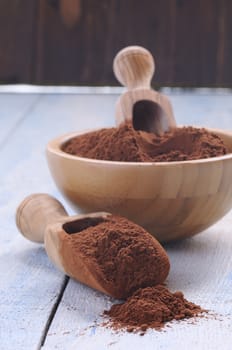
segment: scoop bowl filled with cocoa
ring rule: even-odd
[[[99,129],[86,132],[76,132],[61,136],[49,142],[47,149],[47,158],[50,171],[57,186],[63,194],[77,210],[85,213],[99,211],[104,211],[123,216],[140,225],[162,242],[174,240],[194,235],[204,230],[222,218],[232,207],[232,132],[202,128],[191,126],[181,127],[176,125],[170,102],[166,97],[150,88],[150,82],[154,69],[151,57],[144,48],[133,47],[122,50],[116,57],[114,64],[115,76],[129,89],[119,98],[116,108],[116,127]]]
[[[49,257],[56,267],[69,276],[90,287],[115,298],[125,299],[139,288],[162,284],[168,276],[170,265],[169,259],[165,251],[158,241],[142,228],[125,218],[104,212],[100,212],[82,215],[69,216],[61,203],[51,195],[38,193],[30,195],[24,199],[17,209],[16,218],[17,227],[24,237],[34,242],[45,244],[45,249]]]

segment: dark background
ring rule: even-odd
[[[74,0],[0,0],[0,83],[23,83],[46,84],[81,85],[118,85],[112,71],[112,62],[115,55],[121,48],[130,45],[142,45],[151,51],[156,61],[156,72],[153,86],[189,86],[232,87],[232,0]]]

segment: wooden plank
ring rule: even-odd
[[[170,85],[181,86],[231,86],[232,71],[230,64],[232,57],[232,52],[230,36],[232,6],[230,0],[204,0],[175,1],[169,0],[163,1],[159,0],[154,2],[150,0],[140,1],[101,1],[100,4],[91,0],[80,1],[80,14],[75,25],[69,26],[65,23],[58,6],[51,5],[54,1],[41,0],[39,10],[39,23],[37,39],[37,63],[36,74],[33,81],[40,83],[48,83],[88,85],[117,85],[112,70],[112,64],[115,54],[126,45],[143,45],[151,51],[157,61],[157,69],[153,83],[158,86]],[[133,12],[133,16],[129,15]]]
[[[47,143],[51,138],[72,130],[107,125],[114,122],[109,118],[113,113],[113,102],[117,96],[109,96],[108,100],[104,96],[46,95],[41,97],[27,115],[19,124],[17,118],[11,115],[17,126],[12,137],[8,137],[0,151],[1,164],[0,171],[1,184],[0,189],[0,274],[1,278],[0,297],[0,303],[1,325],[0,330],[0,349],[38,349],[43,339],[49,319],[55,311],[56,305],[65,286],[64,275],[55,269],[48,259],[42,247],[25,240],[17,231],[14,218],[16,207],[26,195],[35,192],[48,192],[60,198],[47,168],[44,151]],[[27,99],[21,95],[22,103],[18,103],[18,98],[13,95],[9,96],[3,95],[0,100],[4,101],[4,96],[9,106],[14,105],[24,110]],[[9,132],[13,126],[11,119],[4,117],[4,125]],[[6,111],[6,106],[0,113],[0,121]],[[13,112],[17,113],[17,107]]]
[[[32,1],[28,0],[14,1],[1,0],[0,8],[0,83],[28,83],[96,85],[117,85],[112,70],[112,62],[116,53],[125,46],[137,44],[147,47],[155,57],[157,62],[157,71],[153,83],[159,86],[169,85],[184,86],[231,86],[232,72],[231,64],[232,54],[232,41],[230,41],[232,5],[230,0],[193,0],[185,1],[161,0],[153,1],[149,0],[139,1],[102,0],[100,4],[93,0],[78,1],[80,5],[77,10],[76,23],[69,24],[65,16],[65,7],[71,3],[62,1],[59,7],[59,1],[51,0]],[[74,0],[73,4],[78,2]]]
[[[2,0],[0,3],[0,77],[0,83],[10,83],[31,82],[35,51],[36,15],[36,10],[37,6],[36,1],[27,0],[15,1]]]
[[[1,314],[1,321],[0,336],[2,349],[11,349],[15,346],[19,349],[36,349],[41,342],[46,326],[49,317],[56,305],[57,300],[64,287],[64,276],[54,268],[48,259],[43,248],[29,243],[15,234],[16,230],[12,225],[6,229],[3,224],[1,235],[1,243],[0,264],[1,286],[0,294],[1,296],[0,306]],[[13,211],[16,209],[9,203],[8,209]],[[5,210],[0,210],[1,214],[5,214]]]
[[[40,343],[49,317],[64,286],[64,276],[54,268],[48,259],[43,248],[27,241],[19,234],[15,226],[14,214],[17,206],[27,192],[33,191],[33,178],[43,187],[43,172],[43,166],[40,166],[41,161],[35,151],[40,147],[40,139],[35,140],[28,138],[27,145],[28,152],[25,156],[22,145],[17,145],[17,140],[21,141],[25,148],[26,137],[30,135],[30,131],[33,127],[32,103],[36,104],[37,96],[25,96],[5,95],[0,97],[1,101],[6,104],[0,112],[1,125],[5,128],[7,134],[1,136],[8,136],[0,149],[1,159],[0,215],[1,219],[0,230],[0,272],[1,278],[0,301],[1,319],[0,336],[2,349],[11,349],[15,346],[19,349],[36,349]],[[36,190],[40,190],[39,184]],[[7,164],[11,165],[8,169]]]
[[[227,0],[221,1],[220,14],[219,24],[218,37],[217,63],[217,81],[218,85],[231,86],[232,72],[232,68],[230,64],[231,60],[232,42],[230,34],[232,30],[231,16],[232,12],[232,2]]]
[[[118,50],[127,45],[136,44],[142,45],[151,50],[157,61],[157,72],[153,82],[157,85],[202,86],[231,86],[232,70],[231,66],[232,46],[230,38],[232,5],[230,0],[180,1],[175,2],[171,0],[161,1],[109,1],[103,0],[100,4],[90,0],[80,1],[80,11],[75,25],[69,26],[63,17],[57,1],[49,0],[34,1],[24,0],[20,2],[2,0],[0,6],[0,48],[2,53],[0,57],[0,83],[34,82],[39,83],[77,84],[81,85],[92,84],[96,85],[111,84],[117,84],[112,71],[112,61]],[[133,8],[133,16],[128,16]]]
[[[165,16],[171,27],[173,17],[171,11],[173,6],[169,7],[172,2],[171,0],[166,4],[162,1],[155,2],[147,1],[147,5],[138,1],[134,2],[130,1],[102,1],[101,4],[91,1],[81,1],[80,13],[80,18],[74,27],[70,28],[64,24],[58,8],[50,5],[48,1],[42,0],[40,3],[39,28],[37,41],[38,43],[37,49],[38,55],[36,82],[41,83],[59,83],[85,85],[96,85],[117,84],[113,74],[112,67],[113,58],[118,51],[125,46],[137,43],[146,47],[152,51],[156,56],[159,63],[159,71],[166,72],[168,76],[170,75],[171,55],[173,48],[171,36],[173,28],[167,27],[166,24],[160,21],[160,14],[165,12]],[[145,21],[147,25],[141,26],[137,24]],[[133,16],[128,16],[132,9],[133,7]]]
[[[39,97],[39,96],[35,94],[31,95],[19,95],[5,94],[0,96],[0,107],[1,105],[0,114],[0,147],[5,142],[7,137],[14,132],[20,122],[29,115],[30,111],[32,111],[33,107],[36,103]]]
[[[170,94],[171,101],[173,105],[174,112],[176,120],[178,125],[191,125],[202,126],[232,130],[232,117],[231,119],[232,102],[231,95],[217,94],[219,95],[202,94],[197,92],[192,94],[191,91],[185,93],[174,95]]]

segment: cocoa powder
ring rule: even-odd
[[[113,305],[110,310],[104,311],[104,315],[109,317],[109,321],[104,324],[116,330],[124,329],[130,332],[139,332],[143,335],[149,327],[158,330],[164,327],[165,324],[173,320],[180,320],[197,316],[207,311],[185,299],[183,293],[179,291],[174,293],[172,293],[162,285],[158,285],[156,286],[137,290],[137,291],[123,303]]]
[[[83,224],[80,231],[80,227],[75,229],[77,233],[65,234],[60,247],[63,258],[63,265],[66,271],[75,271],[76,260],[81,258],[89,272],[93,275],[108,294],[119,299],[124,299],[130,295],[139,288],[156,285],[164,282],[169,272],[170,265],[168,257],[165,251],[156,239],[141,227],[126,219],[118,216],[111,215],[101,220],[95,221],[93,225],[89,222],[86,228]],[[81,225],[79,221],[77,225]]]
[[[113,305],[110,310],[104,311],[104,316],[109,317],[104,325],[117,330],[125,329],[129,332],[139,332],[143,335],[148,328],[161,329],[168,321],[190,318],[201,314],[205,311],[199,306],[185,299],[182,292],[172,293],[162,285],[168,275],[170,267],[169,259],[165,251],[156,239],[141,227],[125,218],[113,215],[103,217],[79,219],[75,221],[68,222],[63,225],[64,232],[59,246],[60,254],[63,258],[62,264],[65,271],[69,271],[71,276],[75,276],[75,269],[80,267],[80,261],[82,261],[85,276],[89,275],[98,284],[96,288],[118,299],[127,299],[125,302]]]
[[[165,162],[191,160],[206,158],[224,155],[228,152],[223,142],[216,134],[208,132],[206,129],[190,127],[177,128],[172,131],[166,133],[162,136],[158,136],[144,131],[135,131],[131,123],[127,123],[117,128],[106,128],[80,135],[70,140],[64,146],[62,150],[70,154],[93,159],[116,161],[135,162]]]

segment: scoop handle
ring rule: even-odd
[[[129,46],[119,51],[114,60],[113,65],[114,74],[119,82],[130,90],[137,88],[150,88],[151,80],[155,70],[155,63],[153,57],[150,52],[146,49],[142,47],[138,46]]]
[[[34,242],[40,243],[44,243],[44,236],[46,228],[49,224],[55,223],[63,219],[68,216],[67,212],[61,203],[57,199],[47,194],[39,193],[37,194],[33,194],[25,198],[18,207],[16,213],[16,224],[20,232],[28,239]]]

